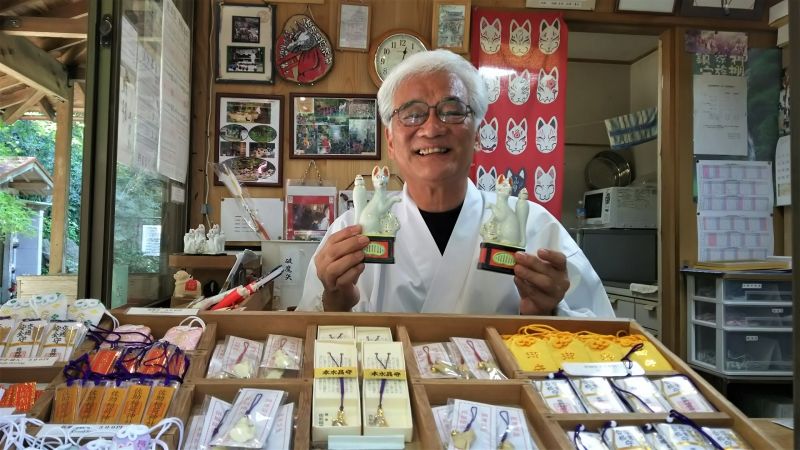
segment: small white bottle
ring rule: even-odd
[[[585,225],[586,213],[583,200],[579,200],[577,204],[576,211],[577,227],[582,227]]]

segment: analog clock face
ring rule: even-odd
[[[420,39],[412,35],[403,33],[397,33],[389,36],[380,43],[374,56],[375,71],[382,82],[395,66],[411,55],[426,50],[425,46]]]

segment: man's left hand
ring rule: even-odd
[[[562,252],[545,249],[539,249],[535,255],[519,252],[515,254],[516,262],[514,270],[514,281],[521,297],[520,306],[520,315],[552,315],[558,303],[562,300],[570,285],[567,272],[566,257]]]

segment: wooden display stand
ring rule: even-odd
[[[297,378],[273,379],[205,379],[209,357],[213,348],[211,336],[204,336],[201,341],[205,349],[194,353],[188,377],[171,407],[170,414],[188,422],[193,406],[201,405],[205,395],[214,395],[230,402],[241,387],[285,390],[290,400],[296,402],[294,449],[311,449],[311,422],[314,342],[318,325],[345,325],[391,327],[395,340],[403,344],[414,422],[412,441],[405,447],[412,449],[436,449],[441,447],[431,407],[447,404],[448,399],[457,398],[495,404],[514,405],[525,411],[536,444],[542,449],[573,448],[566,434],[581,422],[590,430],[598,428],[611,419],[622,425],[638,425],[665,420],[666,414],[621,413],[617,414],[552,414],[529,381],[546,377],[546,372],[522,372],[500,336],[515,333],[520,327],[534,323],[551,326],[558,330],[575,332],[582,331],[614,335],[620,332],[645,335],[673,367],[673,371],[647,372],[647,376],[687,375],[718,412],[686,414],[700,425],[730,427],[742,436],[752,448],[777,448],[774,442],[700,376],[634,321],[617,319],[573,319],[557,317],[483,316],[420,314],[299,313],[287,312],[230,312],[200,313],[215,341],[229,335],[262,341],[271,333],[304,338],[303,368]],[[510,379],[501,381],[422,379],[411,347],[416,344],[447,341],[451,337],[471,337],[486,339],[499,367]],[[121,315],[120,321],[150,325],[156,334],[170,324],[177,324],[183,317],[135,316]],[[37,402],[31,414],[46,421],[52,402],[52,391]]]
[[[196,279],[204,284],[211,280],[216,281],[221,287],[225,280],[236,260],[236,255],[214,255],[192,254],[170,254],[168,261],[169,267],[176,270],[185,270]],[[272,309],[272,282],[269,285],[261,289],[255,294],[243,302],[239,307],[251,311],[267,311]],[[192,297],[181,297],[171,296],[170,307],[175,308],[185,307],[196,298]],[[246,268],[260,271],[262,267],[258,266],[249,266]]]
[[[620,425],[641,424],[666,420],[666,415],[633,413],[613,414],[551,414],[530,383],[531,379],[547,377],[547,372],[522,372],[499,335],[515,333],[520,327],[534,323],[546,325],[565,331],[588,331],[605,334],[628,333],[645,335],[673,366],[673,371],[647,372],[647,376],[687,375],[719,412],[686,414],[701,425],[733,427],[753,448],[775,448],[775,444],[735,407],[711,387],[706,381],[635,322],[621,319],[591,319],[579,320],[557,317],[477,316],[418,314],[295,313],[289,312],[249,313],[221,312],[216,314],[200,313],[204,320],[217,322],[218,336],[234,335],[262,341],[270,334],[281,334],[305,338],[304,363],[301,379],[266,380],[262,379],[240,380],[193,379],[196,389],[207,389],[211,386],[231,386],[232,392],[241,387],[261,387],[273,389],[298,390],[300,384],[310,390],[313,368],[314,341],[317,325],[385,326],[392,328],[395,340],[403,343],[412,397],[412,408],[415,420],[413,441],[405,448],[418,449],[440,449],[440,443],[430,407],[446,404],[449,398],[459,398],[496,404],[508,404],[521,407],[526,413],[537,444],[542,448],[573,448],[565,433],[579,423],[585,424],[587,429],[598,428],[609,420],[616,420]],[[442,342],[454,336],[482,338],[487,340],[500,368],[511,379],[502,381],[422,379],[411,347],[419,343]],[[296,413],[298,419],[294,449],[310,448],[309,422],[311,415],[310,396],[307,402],[298,402]]]

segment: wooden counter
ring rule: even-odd
[[[789,449],[794,448],[793,441],[793,430],[771,422],[772,419],[760,418],[750,419],[758,429],[776,443],[779,449]]]

